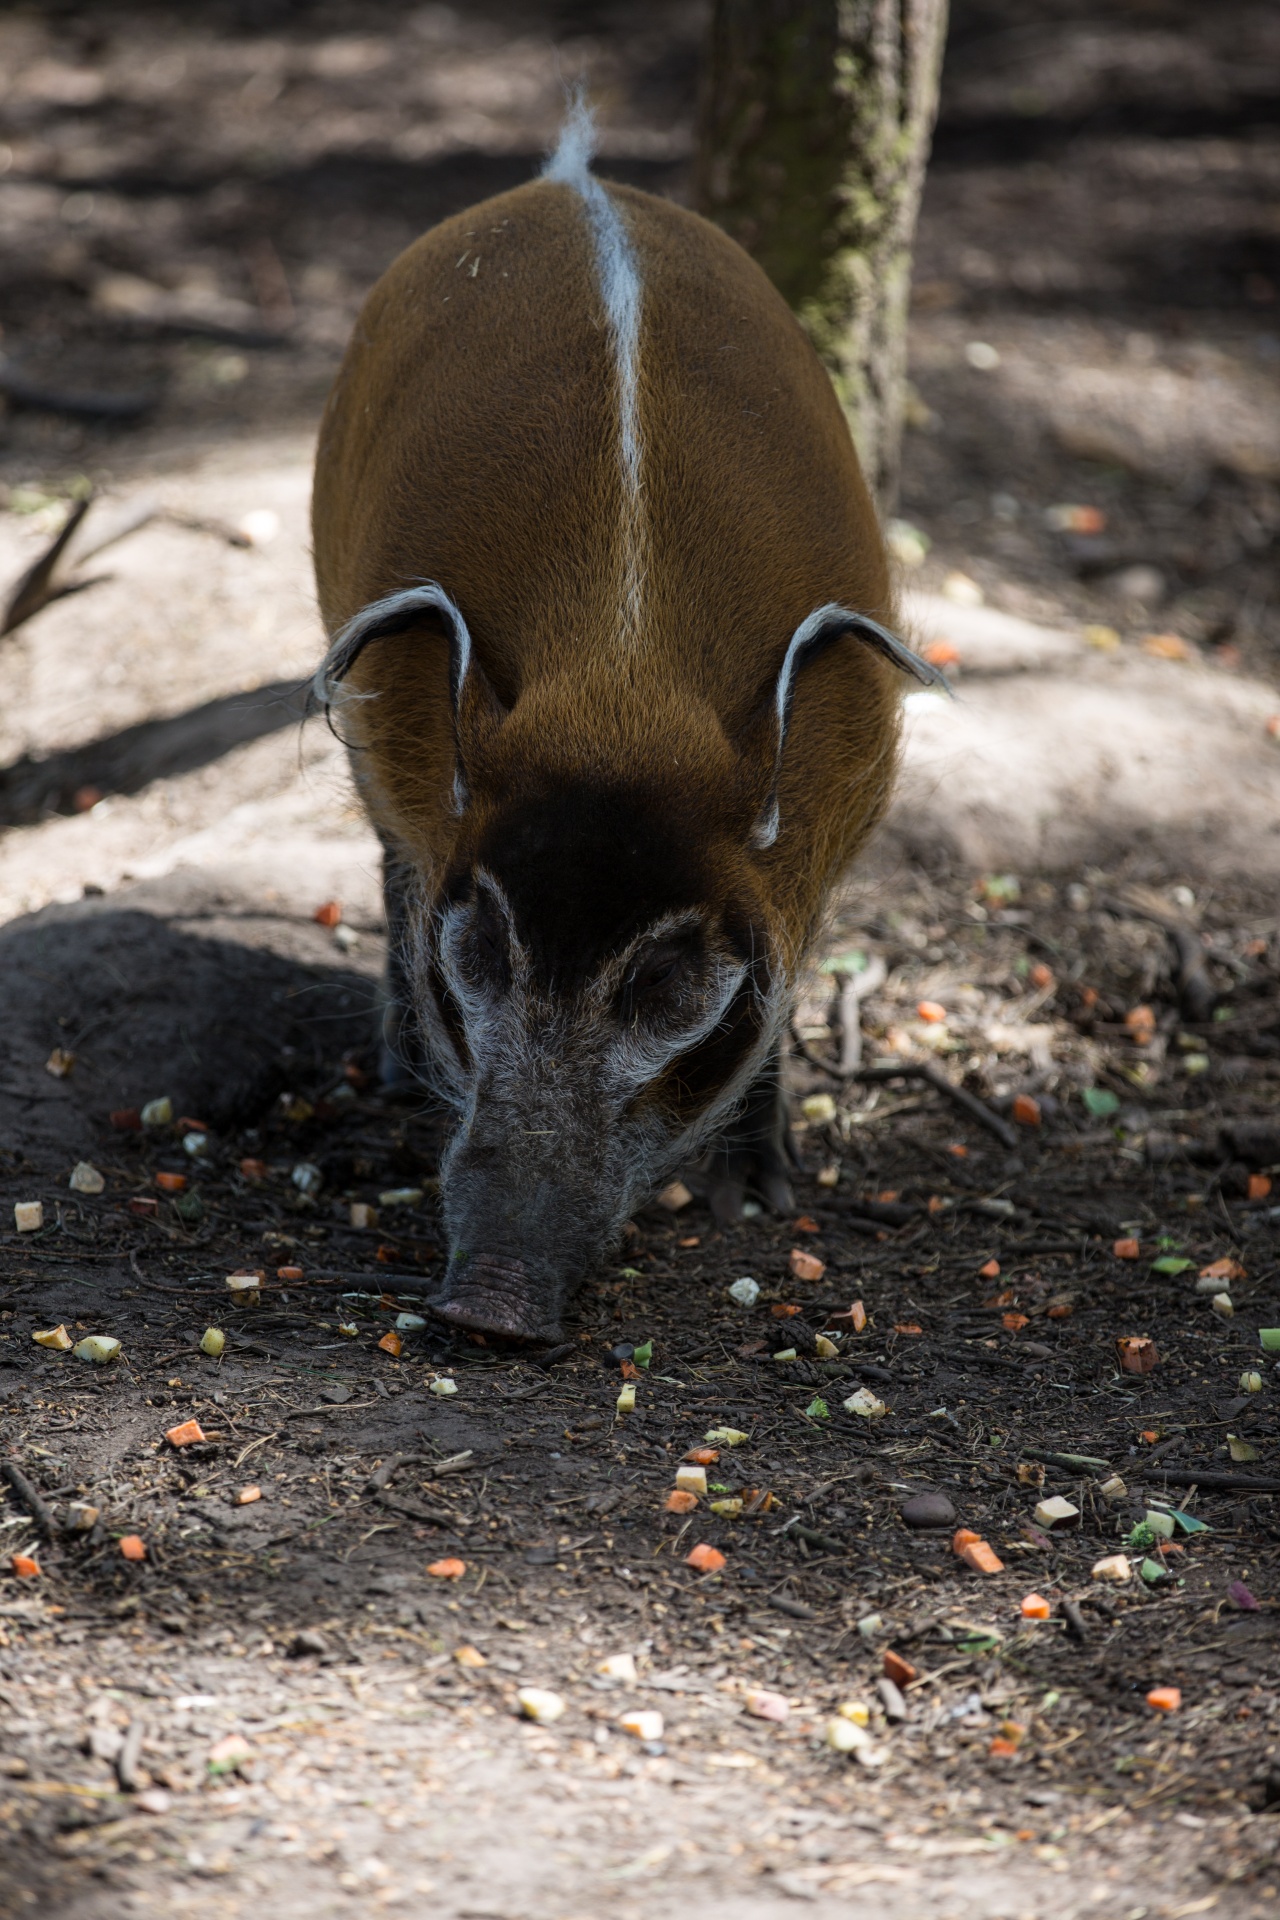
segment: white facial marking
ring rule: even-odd
[[[642,452],[638,408],[639,335],[642,287],[635,256],[623,219],[605,187],[589,172],[597,141],[593,116],[580,95],[573,103],[556,148],[544,169],[543,178],[570,186],[582,199],[591,231],[602,299],[614,342],[618,381],[620,465],[624,505],[622,572],[622,637],[634,640],[637,635],[644,566],[645,533],[641,487]]]

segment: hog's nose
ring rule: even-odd
[[[434,1305],[435,1314],[452,1325],[510,1339],[554,1342],[560,1338],[560,1330],[545,1294],[521,1259],[493,1254],[478,1254],[451,1259],[439,1300]]]

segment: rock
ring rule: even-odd
[[[290,1658],[301,1658],[311,1656],[320,1657],[329,1651],[328,1642],[321,1633],[313,1629],[296,1631],[289,1642],[287,1650]]]
[[[927,1492],[909,1497],[900,1508],[901,1517],[906,1525],[912,1529],[949,1528],[955,1524],[956,1514],[952,1501],[945,1495],[935,1492]]]

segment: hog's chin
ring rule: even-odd
[[[525,1342],[554,1343],[561,1339],[559,1296],[562,1290],[532,1273],[523,1261],[513,1257],[483,1254],[452,1261],[433,1309],[435,1315],[452,1325],[502,1339]]]

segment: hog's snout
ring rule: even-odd
[[[494,1253],[455,1257],[450,1263],[435,1312],[452,1325],[501,1337],[530,1341],[553,1341],[559,1338],[558,1315],[549,1315],[547,1289],[520,1259]]]

